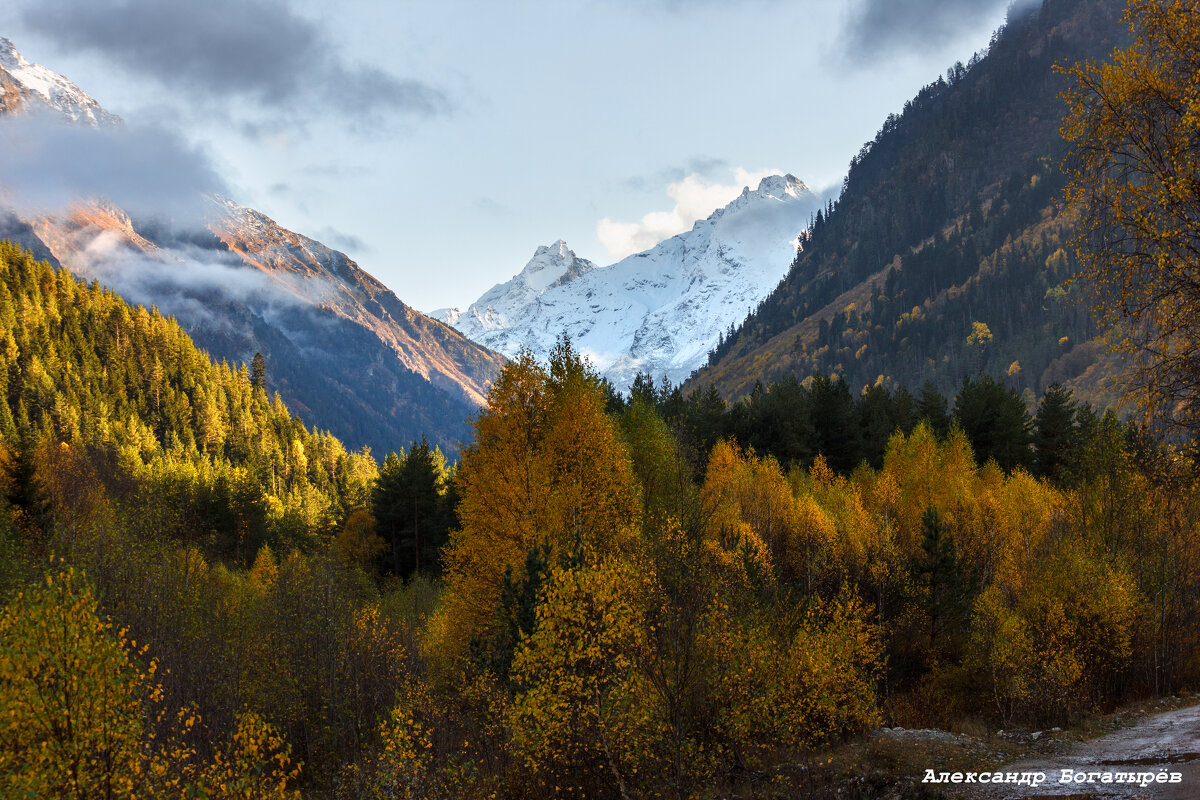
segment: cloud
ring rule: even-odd
[[[227,188],[206,155],[172,131],[156,126],[136,127],[122,126],[99,128],[70,124],[50,113],[0,117],[0,201],[26,214],[39,215],[59,212],[81,198],[107,199],[136,217],[171,218],[184,225],[202,220],[208,211],[207,194],[228,194]]]
[[[689,230],[698,219],[705,218],[715,210],[728,204],[747,186],[755,186],[766,176],[784,174],[782,170],[768,169],[751,172],[739,167],[732,171],[733,183],[716,182],[695,171],[681,179],[668,183],[665,193],[676,202],[672,210],[647,213],[639,222],[619,222],[606,217],[597,223],[597,237],[614,260],[643,251],[670,237]]]
[[[438,90],[419,81],[401,78],[373,67],[347,63],[318,23],[295,13],[281,0],[216,0],[169,2],[162,0],[28,0],[20,13],[26,25],[66,48],[103,54],[131,72],[147,75],[172,90],[182,90],[213,101],[243,100],[281,110],[294,110],[300,103],[325,104],[356,115],[398,112],[430,117],[448,110],[448,99]]]
[[[472,205],[475,210],[483,214],[494,217],[509,217],[514,215],[514,211],[508,206],[493,197],[481,196],[475,199]]]
[[[224,326],[230,325],[220,306],[230,301],[243,303],[255,313],[276,325],[284,324],[293,310],[314,307],[334,300],[337,290],[323,278],[288,274],[269,274],[245,265],[237,256],[227,251],[176,242],[173,246],[148,253],[132,248],[118,232],[83,228],[67,234],[71,237],[67,265],[73,273],[87,280],[95,279],[112,288],[131,303],[153,306],[185,323]]]
[[[879,56],[916,48],[941,45],[980,23],[980,19],[1008,5],[1010,0],[906,0],[859,0],[852,7],[842,35],[844,56],[851,61],[870,61]]]
[[[351,233],[344,232],[330,226],[325,226],[314,233],[313,238],[336,250],[346,253],[353,253],[360,256],[371,251],[369,245],[360,237]]]
[[[705,178],[711,178],[719,173],[728,171],[729,165],[725,159],[709,157],[693,157],[683,164],[665,168],[650,176],[633,176],[622,183],[623,188],[638,191],[660,186],[664,184],[682,181],[689,175],[695,175]]]

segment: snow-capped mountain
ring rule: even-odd
[[[66,78],[41,65],[28,62],[16,49],[11,40],[0,36],[0,113],[15,113],[30,107],[42,106],[57,112],[76,122],[82,122],[98,126],[118,125],[122,120],[101,107],[99,103]]]
[[[259,351],[266,357],[270,385],[308,424],[329,430],[354,448],[368,443],[379,453],[406,446],[423,434],[449,452],[470,435],[466,419],[482,402],[504,359],[413,309],[344,254],[279,225],[262,213],[213,195],[197,202],[209,209],[204,222],[172,223],[157,219],[137,219],[104,198],[86,197],[51,214],[0,207],[0,239],[9,239],[81,277],[100,280],[134,304],[153,305],[176,318],[194,340],[216,358],[246,363]],[[54,110],[73,123],[126,130],[119,120],[67,79],[21,58],[8,39],[0,39],[0,120],[41,107]]]
[[[538,250],[519,275],[490,289],[466,310],[444,309],[432,313],[476,341],[511,357],[525,347],[543,360],[562,334],[621,390],[625,390],[639,371],[680,383],[702,364],[723,333],[741,321],[783,279],[795,255],[795,241],[823,201],[795,176],[766,176],[755,190],[746,187],[740,196],[685,232],[605,268],[578,257],[561,241]]]
[[[490,348],[512,356],[526,346],[544,359],[550,347],[535,346],[529,338],[529,325],[536,321],[525,317],[532,309],[537,309],[547,292],[567,285],[598,267],[590,261],[578,257],[560,240],[552,245],[539,247],[521,272],[508,281],[491,288],[463,313],[456,308],[433,311],[430,316],[456,327],[470,338],[481,343],[486,339]],[[550,346],[554,341],[554,335],[550,336]]]

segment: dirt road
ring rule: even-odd
[[[1200,800],[1200,706],[1192,706],[1146,717],[1136,725],[1097,739],[1073,745],[1060,755],[1025,760],[997,768],[998,773],[1044,773],[1046,782],[1037,787],[1002,784],[985,787],[963,787],[960,796],[972,800],[1010,800],[1047,797],[1070,798],[1116,798],[1120,800]],[[1088,773],[1110,773],[1114,779],[1119,775],[1131,773],[1142,774],[1179,773],[1182,781],[1172,784],[1153,783],[1144,787],[1127,783],[1102,783],[1098,777],[1092,781],[1061,783],[1064,770]],[[950,788],[942,783],[939,787],[949,796],[954,796],[958,787]]]

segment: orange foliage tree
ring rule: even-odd
[[[641,505],[630,461],[616,424],[604,413],[604,398],[598,377],[564,341],[556,350],[546,371],[527,352],[505,367],[489,394],[489,404],[474,421],[475,441],[462,452],[459,469],[461,529],[453,532],[444,555],[448,591],[440,631],[449,652],[461,654],[471,639],[485,634],[494,623],[506,568],[522,578],[527,552],[536,545],[549,544],[556,559],[571,555],[593,557],[630,549]]]

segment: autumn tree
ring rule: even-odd
[[[509,568],[519,581],[530,548],[547,542],[556,558],[600,556],[629,548],[640,503],[629,457],[614,420],[605,413],[606,397],[597,374],[564,342],[555,350],[547,369],[526,353],[505,367],[490,391],[488,405],[474,421],[476,439],[462,452],[459,468],[461,530],[453,531],[443,558],[447,575],[448,596],[441,619],[450,651],[459,654],[473,637],[494,634],[504,576]]]
[[[286,744],[272,727],[254,714],[239,715],[231,742],[216,745],[213,760],[202,761],[181,735],[201,721],[191,709],[167,715],[156,662],[123,631],[101,616],[92,590],[79,574],[66,568],[47,575],[43,582],[17,595],[0,614],[0,797],[114,798],[179,797],[297,798],[286,786],[298,776]]]
[[[1200,426],[1200,281],[1200,136],[1200,18],[1191,0],[1132,0],[1124,16],[1133,34],[1133,45],[1114,53],[1110,63],[1081,63],[1065,70],[1075,83],[1063,94],[1069,110],[1061,132],[1073,148],[1067,163],[1071,179],[1065,197],[1078,216],[1076,247],[1093,303],[1117,348],[1136,356],[1126,361],[1128,385],[1146,413],[1159,420],[1195,429]]]
[[[333,553],[342,563],[365,568],[385,550],[387,545],[376,531],[376,521],[367,509],[358,509],[351,513],[332,544]]]
[[[513,673],[522,690],[515,697],[510,720],[515,751],[548,794],[591,797],[616,794],[627,799],[639,762],[645,757],[656,709],[647,702],[647,686],[636,665],[645,658],[641,579],[627,564],[605,562],[591,568],[555,569],[550,575],[537,611],[537,625],[513,660]]]

